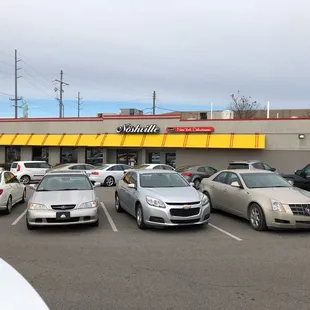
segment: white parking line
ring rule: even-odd
[[[27,211],[27,210],[28,209],[24,210],[22,214],[20,214],[16,220],[12,223],[12,225],[16,225],[25,215]]]
[[[225,234],[238,241],[242,241],[242,239],[222,229],[210,223],[209,222],[209,226],[210,226]]]
[[[101,206],[104,211],[107,218],[113,231],[115,232],[119,232],[118,231],[115,224],[114,223],[106,207],[103,202],[100,202]]]

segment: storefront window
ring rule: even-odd
[[[155,164],[160,164],[160,153],[158,152],[150,152],[152,153],[148,153],[148,163]]]
[[[15,161],[20,161],[21,159],[21,147],[17,146],[9,146],[5,148],[5,155],[6,163],[11,163]]]
[[[60,163],[77,163],[77,158],[78,152],[77,148],[69,147],[64,147],[60,149]]]
[[[104,164],[103,159],[103,150],[102,148],[90,147],[88,148],[86,148],[86,153],[85,157],[86,159],[86,163],[94,165],[97,165]]]
[[[138,152],[136,151],[128,150],[128,151],[121,149],[123,150],[117,150],[117,163],[120,164],[124,164],[132,166],[138,164]]]
[[[32,160],[37,161],[44,161],[48,163],[49,153],[49,148],[47,147],[33,147],[32,150]]]
[[[165,162],[166,164],[171,166],[175,168],[176,168],[176,153],[166,153],[166,162]]]

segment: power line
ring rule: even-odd
[[[41,82],[35,77],[29,73],[29,72],[24,69],[22,70],[33,79],[39,83],[43,85],[41,86],[43,86],[50,91],[51,91],[50,87],[47,86]]]

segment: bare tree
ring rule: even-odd
[[[238,91],[236,95],[234,94],[231,95],[232,101],[228,108],[232,111],[234,112],[234,118],[241,119],[250,119],[255,117],[258,113],[261,114],[266,108],[261,106],[257,101],[253,101],[250,95],[248,97],[240,95],[240,91]]]

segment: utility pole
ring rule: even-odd
[[[63,81],[63,70],[61,70],[60,73],[60,80],[56,79],[55,81],[60,83],[60,88],[59,105],[59,118],[65,117],[64,116],[64,110],[63,99],[63,95],[64,89],[63,91],[63,86],[69,86],[69,84],[64,82]]]
[[[18,101],[23,99],[19,98],[18,97],[18,79],[22,76],[18,76],[18,70],[22,69],[20,68],[18,68],[18,62],[22,61],[20,60],[22,59],[18,59],[17,51],[15,48],[15,94],[14,99],[10,99],[10,100],[15,102],[14,104],[15,114],[15,118],[18,118],[18,107],[19,109],[18,102]]]
[[[153,91],[153,115],[155,115],[156,100],[156,93],[157,92]]]
[[[80,117],[81,105],[81,100],[82,98],[80,96],[80,92],[78,92],[78,98],[77,96],[78,102],[77,100],[78,108],[77,106],[78,113],[78,117]]]

